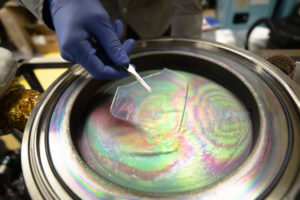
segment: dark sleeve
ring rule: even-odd
[[[48,0],[14,0],[25,7],[35,15],[38,19],[44,23],[49,27],[52,29],[53,29],[52,19],[49,11]]]
[[[201,38],[202,22],[202,9],[201,4],[202,0],[172,0],[172,9],[171,30],[171,36],[174,37],[194,38],[199,39]]]

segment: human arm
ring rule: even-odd
[[[55,30],[58,37],[61,55],[65,59],[72,62],[81,64],[87,71],[97,79],[116,79],[121,78],[127,75],[126,71],[121,67],[129,64],[129,60],[128,56],[134,45],[134,40],[128,39],[122,45],[120,41],[123,33],[123,27],[121,21],[118,21],[111,23],[109,16],[98,0],[87,0],[83,1],[79,0],[51,0],[47,1],[37,0],[21,0],[24,5],[33,12],[38,17],[44,21],[49,27],[54,27]]]

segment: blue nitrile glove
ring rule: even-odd
[[[126,66],[130,63],[128,56],[133,48],[134,44],[134,40],[130,39],[121,44],[120,40],[123,34],[123,26],[120,20],[111,23],[108,13],[106,11],[98,0],[48,0],[49,10],[51,14],[53,23],[58,39],[60,48],[61,56],[65,59],[72,62],[81,64],[89,73],[97,79],[118,79],[127,76],[127,72],[121,66]]]

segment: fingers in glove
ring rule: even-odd
[[[120,41],[122,41],[123,33],[123,22],[120,20],[116,20],[112,25],[113,29]],[[131,39],[127,39],[122,45],[122,47],[125,51],[127,55],[130,55],[131,52],[134,47],[135,41],[136,40]]]
[[[91,43],[94,49],[96,49],[96,54],[105,65],[107,65],[114,66],[115,64],[111,60],[106,54],[104,50],[99,43],[95,42],[95,40],[90,40]],[[132,39],[127,39],[122,45],[122,47],[126,54],[129,55],[134,47],[135,41]]]
[[[92,46],[89,41],[85,40],[79,44],[79,48],[81,53],[81,56],[76,56],[76,62],[82,65],[94,78],[99,79],[113,80],[122,78],[128,75],[124,69],[116,67],[113,67],[109,65],[105,65],[96,54],[96,51]]]
[[[119,40],[122,41],[123,33],[123,24],[121,20],[116,20],[112,25],[112,27]]]
[[[102,22],[92,27],[91,32],[95,38],[99,41],[108,57],[118,66],[125,66],[129,64],[129,59],[126,53],[122,47],[121,43],[117,35],[110,24],[103,22]]]
[[[127,55],[130,55],[133,49],[135,44],[135,40],[131,39],[127,39],[127,41],[126,39],[122,45],[122,47],[125,51]]]

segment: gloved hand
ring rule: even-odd
[[[48,0],[48,2],[53,24],[58,38],[60,48],[61,56],[65,59],[72,62],[81,64],[89,73],[97,79],[118,79],[127,76],[127,72],[121,66],[126,66],[130,63],[128,56],[133,48],[134,44],[134,40],[130,39],[121,44],[120,40],[123,34],[123,26],[120,20],[111,23],[109,16],[99,1],[100,0]]]

